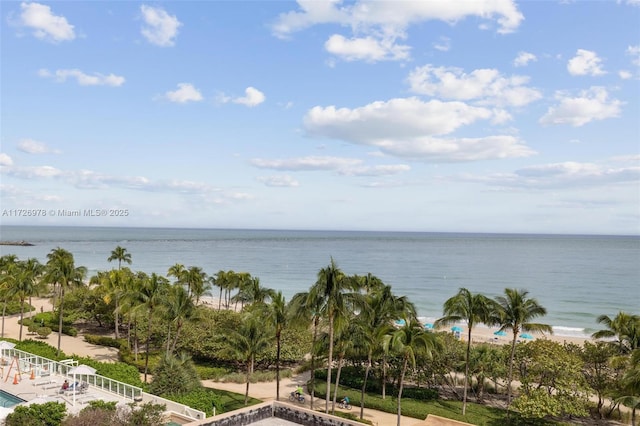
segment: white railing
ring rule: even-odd
[[[162,404],[166,406],[166,411],[172,411],[181,415],[189,417],[192,419],[201,420],[206,418],[206,413],[202,411],[194,409],[183,404],[178,403],[149,393],[143,392],[142,395],[142,402],[151,402],[155,404]]]

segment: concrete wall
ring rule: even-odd
[[[267,402],[252,406],[242,410],[238,410],[195,422],[189,423],[184,426],[246,426],[261,420],[274,417],[307,426],[362,426],[362,423],[352,421],[338,417],[303,408],[302,407],[281,402]]]

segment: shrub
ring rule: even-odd
[[[207,416],[213,416],[213,408],[215,405],[216,411],[216,415],[225,412],[225,407],[222,396],[212,389],[200,388],[184,394],[171,396],[169,399],[189,406],[195,409],[206,412]]]
[[[102,336],[89,334],[85,334],[83,339],[87,342],[92,344],[120,349],[128,346],[126,339],[117,339],[107,336]]]
[[[5,421],[5,426],[31,426],[35,425],[50,426],[60,426],[66,414],[66,408],[65,404],[56,402],[48,402],[44,404],[34,404],[26,406],[17,406],[12,413],[8,415]]]
[[[52,332],[51,328],[47,327],[39,327],[38,329],[37,327],[36,333],[37,333],[39,338],[46,339]]]
[[[169,355],[164,355],[156,368],[152,371],[153,379],[149,388],[151,393],[162,396],[184,394],[201,387],[201,383],[191,360],[188,356],[183,355],[179,358]]]
[[[205,365],[197,364],[196,362],[195,367],[196,371],[201,380],[209,380],[220,381],[226,375],[230,373],[229,369],[222,367],[213,367]]]
[[[40,328],[40,325],[32,322],[28,326],[28,333],[31,334],[37,334],[37,329]]]

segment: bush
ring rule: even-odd
[[[22,322],[22,324],[28,326],[33,323],[38,324],[44,327],[48,327],[52,329],[52,331],[59,331],[59,320],[58,316],[54,313],[50,312],[43,312],[35,315],[31,318],[25,318]],[[72,326],[72,322],[67,318],[63,317],[62,333],[68,335],[75,337],[77,336],[78,332],[76,328]]]
[[[89,343],[102,346],[109,347],[113,347],[119,349],[123,348],[128,346],[126,339],[117,339],[107,336],[103,336],[88,334],[84,334],[84,340]]]
[[[56,402],[48,402],[44,404],[34,404],[26,406],[19,406],[15,407],[14,412],[8,415],[5,421],[5,426],[32,426],[36,425],[49,426],[60,426],[66,414],[66,408],[65,404]]]
[[[5,314],[6,316],[18,314],[21,312],[21,305],[19,301],[9,301],[6,306]],[[30,304],[25,302],[24,308],[24,312],[25,314],[31,311],[35,310],[35,308],[31,305]]]
[[[40,324],[34,323],[33,322],[28,325],[28,333],[31,334],[37,334],[37,329],[40,328]]]
[[[203,380],[209,380],[220,381],[223,377],[231,372],[229,369],[222,367],[213,367],[199,364],[195,363],[195,368],[199,377]]]
[[[47,327],[39,327],[38,329],[37,327],[36,333],[37,333],[39,338],[44,339],[46,339],[52,332],[51,328]]]
[[[152,371],[153,379],[149,388],[151,393],[162,396],[175,395],[181,395],[197,389],[201,387],[201,383],[196,372],[191,359],[184,355],[179,358],[169,355],[164,355],[156,368]]]

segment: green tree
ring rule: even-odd
[[[153,371],[153,378],[148,389],[155,395],[166,396],[175,396],[182,395],[202,387],[199,377],[191,359],[186,353],[182,353],[179,357],[169,354],[164,354],[156,367]]]
[[[15,254],[0,256],[0,297],[2,300],[3,305],[2,314],[2,325],[1,336],[4,337],[5,323],[6,311],[7,305],[12,296],[11,295],[11,289],[16,279],[19,259]]]
[[[494,314],[495,310],[493,301],[482,294],[474,294],[465,288],[460,288],[458,293],[454,296],[445,301],[443,312],[444,316],[436,321],[434,326],[448,325],[459,322],[466,322],[468,331],[465,361],[465,371],[463,395],[462,415],[464,416],[466,412],[468,382],[469,370],[469,363],[471,348],[471,339],[473,327],[480,323],[489,324],[493,324],[497,322]]]
[[[134,280],[134,273],[127,267],[121,269],[98,273],[92,281],[92,284],[97,284],[103,288],[103,299],[106,304],[111,304],[112,300],[114,303],[114,316],[115,338],[120,339],[120,320],[119,322],[121,308],[120,303],[122,298],[127,290],[126,290],[132,280]]]
[[[118,262],[118,269],[122,269],[121,268],[122,261],[128,264],[132,264],[132,258],[131,254],[127,252],[127,249],[120,246],[117,246],[111,253],[107,260],[110,262],[117,260]]]
[[[48,260],[46,265],[44,281],[58,286],[59,292],[59,319],[57,353],[60,355],[63,320],[63,315],[64,297],[65,291],[73,286],[81,286],[86,273],[86,268],[82,267],[75,267],[73,255],[68,251],[58,247],[46,255]]]
[[[608,328],[593,333],[592,337],[596,339],[602,339],[615,338],[621,354],[629,353],[640,347],[640,315],[633,315],[621,311],[616,316],[612,318],[606,315],[601,315],[597,318],[597,322],[606,326]]]
[[[193,301],[189,296],[186,289],[182,286],[174,285],[169,288],[165,306],[166,313],[168,321],[167,346],[166,351],[167,355],[175,352],[177,343],[184,323],[193,317],[195,313],[195,306]],[[171,329],[175,324],[175,334],[172,343],[170,337],[171,333]]]
[[[290,316],[287,304],[281,291],[279,291],[272,296],[271,301],[267,308],[267,321],[274,332],[276,343],[276,400],[279,400],[280,396],[280,381],[281,353],[282,333],[288,324]]]
[[[401,402],[405,376],[409,367],[415,368],[416,364],[416,358],[419,353],[430,357],[433,351],[437,349],[439,345],[435,334],[425,332],[421,323],[415,319],[405,318],[404,325],[397,329],[386,339],[385,344],[390,350],[400,356],[401,362],[401,369],[398,384],[399,389],[397,399],[397,425],[400,426],[401,422]]]
[[[617,398],[617,402],[618,402],[632,409],[632,425],[636,425],[636,412],[640,407],[640,348],[636,348],[629,357],[629,367],[621,379],[621,383],[624,395]]]
[[[26,261],[17,262],[17,268],[15,268],[15,278],[8,290],[9,297],[14,297],[18,299],[20,303],[20,317],[19,340],[22,340],[24,313],[24,307],[26,300],[39,294],[40,290],[38,283],[38,279],[42,275],[44,268],[37,259],[33,258]]]
[[[207,281],[207,274],[200,267],[192,266],[184,272],[184,284],[187,289],[189,297],[193,299],[195,305],[198,305],[200,299],[210,288]]]
[[[260,319],[252,315],[247,315],[238,329],[230,330],[230,332],[225,338],[228,351],[237,359],[244,363],[246,367],[246,387],[244,404],[247,405],[248,399],[250,380],[251,374],[253,373],[256,357],[265,351],[271,341],[269,330],[260,321]]]
[[[156,308],[160,306],[166,301],[166,297],[168,290],[169,283],[167,279],[153,272],[149,277],[143,277],[141,284],[139,295],[140,307],[144,308],[147,312],[147,331],[145,353],[144,383],[147,383],[148,366],[151,341],[153,316]]]
[[[322,300],[323,306],[321,310],[326,316],[328,323],[328,337],[329,341],[327,371],[327,387],[326,391],[327,395],[325,406],[325,413],[329,413],[329,397],[331,394],[331,381],[332,377],[331,372],[333,361],[334,331],[334,324],[337,316],[342,312],[346,312],[349,305],[354,305],[356,293],[348,293],[356,288],[356,281],[348,278],[339,268],[332,257],[330,264],[319,271],[316,283],[310,288],[310,293],[314,293]]]
[[[550,325],[530,322],[534,319],[546,315],[546,309],[539,304],[536,299],[528,297],[529,291],[507,288],[504,295],[496,297],[497,304],[496,307],[499,319],[500,329],[504,331],[508,330],[512,330],[512,338],[509,365],[507,391],[507,402],[509,407],[511,403],[513,374],[513,366],[516,346],[518,335],[522,332],[547,332],[551,334],[553,330]]]

